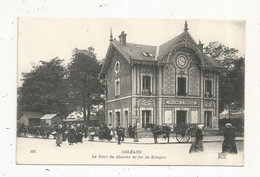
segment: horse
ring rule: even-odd
[[[158,137],[158,135],[164,135],[167,139],[167,143],[169,143],[169,135],[171,131],[171,128],[167,126],[163,125],[163,126],[158,125],[149,123],[150,124],[146,124],[145,129],[146,131],[149,127],[150,128],[152,133],[153,133],[154,139],[154,143],[158,143],[157,139]]]

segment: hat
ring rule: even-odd
[[[224,125],[228,128],[229,128],[233,125],[231,123],[227,123]]]
[[[204,124],[200,124],[199,123],[198,128],[203,128],[204,126]]]

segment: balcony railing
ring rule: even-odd
[[[177,92],[177,95],[180,96],[187,96],[187,93],[179,92]]]
[[[208,98],[212,98],[214,96],[210,93],[205,93],[205,97]]]
[[[151,91],[148,89],[143,89],[142,91],[142,95],[150,96],[151,95]]]

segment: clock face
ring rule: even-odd
[[[177,58],[177,65],[182,68],[186,67],[187,65],[187,57],[183,55],[179,55]]]

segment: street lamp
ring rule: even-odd
[[[138,137],[137,128],[138,130],[137,126],[138,112],[138,105],[135,105],[136,112],[135,119],[135,127],[136,127],[135,131],[135,135],[134,142],[139,142]]]

